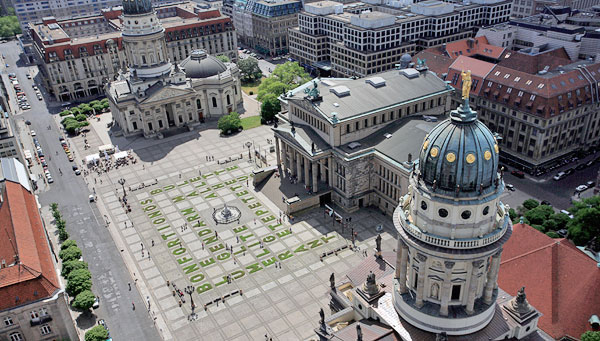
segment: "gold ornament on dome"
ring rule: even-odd
[[[484,153],[484,159],[486,160],[490,160],[492,155],[490,151],[488,150],[487,149]]]
[[[476,159],[474,154],[469,153],[469,154],[466,155],[466,161],[468,164],[472,164]]]
[[[495,144],[494,147],[496,154],[500,153],[499,152],[499,148],[497,144]]]
[[[465,72],[464,69],[461,73],[463,83],[462,88],[462,99],[468,99],[471,90],[472,80],[471,75],[471,71],[469,70]]]
[[[433,147],[430,151],[430,156],[435,158],[436,157],[438,156],[439,150],[437,147]]]
[[[453,153],[451,152],[446,155],[446,160],[451,163],[455,161],[456,157],[457,156]]]
[[[429,141],[430,140],[425,140],[423,144],[423,150],[424,150],[428,147]]]

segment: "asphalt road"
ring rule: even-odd
[[[73,163],[69,162],[59,142],[59,130],[44,101],[39,101],[32,88],[32,81],[26,78],[26,72],[37,72],[36,67],[17,64],[19,49],[15,42],[0,44],[0,49],[5,56],[9,66],[8,70],[3,70],[3,77],[12,72],[16,73],[21,86],[25,91],[33,109],[16,113],[13,117],[13,126],[19,126],[24,149],[32,149],[33,143],[24,121],[31,121],[30,129],[34,129],[46,156],[52,156],[48,168],[56,182],[47,186],[40,182],[39,200],[41,205],[46,206],[53,202],[58,202],[60,211],[67,223],[67,229],[72,239],[76,240],[82,251],[84,260],[88,263],[93,279],[93,292],[100,297],[100,308],[93,311],[97,318],[106,321],[114,340],[157,340],[161,339],[151,319],[144,308],[145,303],[132,284],[133,291],[129,291],[128,283],[134,283],[108,230],[105,226],[95,203],[89,203],[89,189],[81,176],[76,176],[72,170]],[[86,321],[76,321],[84,328],[90,327]],[[56,104],[50,111],[54,113],[59,111],[60,105]],[[132,301],[139,308],[133,312]],[[39,173],[40,167],[36,166],[35,172]],[[12,88],[8,92],[15,96]],[[59,173],[60,168],[63,173],[62,177]]]

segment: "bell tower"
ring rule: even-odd
[[[135,78],[144,79],[158,78],[169,74],[171,70],[171,64],[167,57],[168,56],[166,42],[164,38],[164,30],[153,8],[150,0],[123,0],[123,24],[122,35],[131,73]]]

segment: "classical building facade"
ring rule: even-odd
[[[43,84],[51,95],[59,101],[69,101],[101,94],[103,86],[108,82],[114,80],[120,70],[126,69],[130,62],[126,53],[121,34],[127,25],[136,25],[124,21],[122,7],[103,9],[102,14],[72,19],[58,20],[53,17],[44,18],[42,22],[30,24],[29,28],[33,41],[33,46],[42,77]],[[206,9],[192,2],[182,2],[177,4],[157,6],[156,15],[165,31],[163,37],[166,43],[163,59],[175,62],[180,62],[189,56],[193,50],[201,49],[212,55],[225,55],[233,61],[237,61],[237,40],[231,19],[223,15],[216,9]]]
[[[284,175],[300,182],[317,194],[349,211],[372,205],[378,207],[384,212],[391,214],[408,185],[408,175],[412,166],[410,154],[416,155],[418,147],[413,141],[419,141],[432,129],[432,124],[422,120],[422,115],[442,115],[448,111],[450,90],[442,80],[425,70],[419,71],[410,68],[383,73],[366,79],[331,78],[314,80],[294,90],[282,99],[287,110],[285,122],[274,129],[277,159]],[[401,152],[395,147],[405,143],[406,149]]]
[[[466,5],[431,0],[410,4],[400,1],[389,2],[385,4],[381,1],[373,0],[355,4],[343,4],[331,1],[322,1],[305,4],[304,9],[298,16],[298,27],[289,29],[290,55],[307,68],[326,74],[343,77],[357,76],[362,77],[393,69],[403,54],[408,53],[413,54],[419,50],[473,36],[475,28],[508,21],[510,13],[510,0],[478,0]]]
[[[38,210],[38,204],[30,184],[26,168],[14,158],[0,158],[0,233],[6,237],[0,238],[0,312],[0,339],[13,341],[24,340],[50,340],[65,339],[76,340],[80,339],[70,314],[67,297],[56,268],[56,257],[49,243],[45,229]]]
[[[224,63],[202,50],[192,51],[191,55],[180,63],[173,65],[167,57],[168,46],[164,38],[165,31],[149,1],[145,0],[124,1],[122,41],[127,59],[130,63],[128,73],[119,75],[117,80],[107,85],[106,92],[116,125],[116,133],[127,136],[141,134],[146,137],[161,136],[163,131],[175,127],[192,129],[207,118],[216,118],[233,111],[242,103],[241,87],[238,67],[232,63]]]

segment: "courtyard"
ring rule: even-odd
[[[349,215],[340,212],[343,216],[352,218],[351,224],[344,229],[320,208],[309,210],[289,220],[273,202],[282,198],[255,191],[252,182],[252,171],[262,164],[248,159],[247,141],[267,156],[267,164],[275,164],[275,152],[268,152],[272,135],[269,127],[261,126],[227,138],[220,137],[215,129],[187,132],[168,137],[163,140],[131,140],[108,138],[101,122],[93,122],[91,131],[85,137],[93,149],[108,143],[119,145],[122,150],[131,149],[138,162],[98,175],[94,173],[86,179],[92,191],[96,191],[99,207],[135,281],[131,290],[138,290],[147,303],[146,308],[165,340],[262,340],[266,335],[274,340],[305,340],[314,336],[313,328],[317,327],[319,308],[329,312],[328,303],[329,277],[333,272],[340,281],[344,273],[367,255],[372,258],[377,225],[383,224],[383,248],[390,250],[395,247],[395,239],[390,232],[391,220],[375,210],[366,209]],[[225,205],[241,215],[228,223],[219,223],[213,218]],[[85,155],[83,136],[70,139],[80,155]],[[351,248],[351,228],[357,233],[356,248]],[[122,202],[124,187],[131,212]],[[195,307],[193,316],[189,293],[191,293]]]

